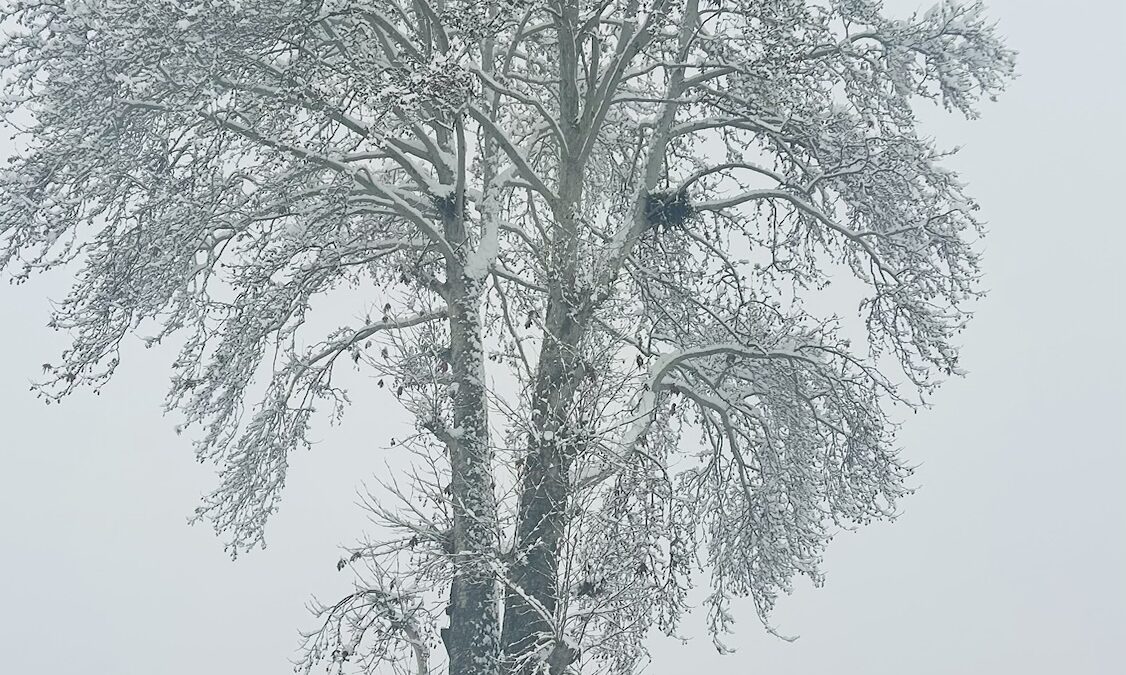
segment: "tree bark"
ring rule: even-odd
[[[469,242],[466,230],[465,197],[467,143],[462,120],[455,122],[455,139],[458,163],[454,193],[454,213],[446,215],[444,225],[445,235],[458,252],[445,263],[449,308],[451,385],[453,430],[447,441],[450,456],[451,478],[450,490],[453,518],[453,573],[448,611],[450,626],[441,632],[449,660],[449,675],[497,675],[500,671],[500,596],[496,572],[499,548],[499,532],[492,449],[489,438],[484,363],[482,312],[482,280],[466,274],[465,256]]]
[[[500,642],[499,591],[494,567],[498,546],[498,526],[491,451],[488,434],[486,393],[484,385],[479,282],[460,276],[460,270],[451,269],[450,329],[451,335],[451,370],[455,388],[453,414],[454,429],[449,444],[451,471],[451,494],[453,517],[453,578],[450,596],[449,627],[441,633],[449,658],[449,675],[494,675],[500,672]]]
[[[509,673],[532,673],[540,660],[546,660],[551,674],[561,673],[578,655],[555,635],[555,617],[559,602],[558,572],[560,548],[567,524],[567,507],[570,490],[569,469],[577,451],[569,423],[569,414],[582,370],[579,347],[585,328],[585,312],[579,310],[573,294],[562,290],[573,285],[564,283],[549,301],[545,324],[545,336],[533,388],[532,412],[535,435],[530,441],[521,479],[515,546],[515,560],[509,572],[502,637]],[[532,652],[540,652],[540,658],[531,658]]]

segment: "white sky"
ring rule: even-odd
[[[836,539],[827,556],[828,584],[781,599],[774,621],[783,633],[802,635],[792,644],[765,635],[748,605],[741,611],[736,656],[719,657],[702,634],[699,615],[684,624],[689,644],[656,643],[650,673],[803,674],[830,671],[837,675],[1023,673],[1108,674],[1122,672],[1126,623],[1126,461],[1122,294],[1126,233],[1121,208],[1126,109],[1126,13],[1120,0],[989,0],[991,10],[1020,54],[1020,79],[973,124],[935,116],[929,128],[943,144],[965,146],[954,162],[992,223],[985,268],[992,291],[964,339],[969,378],[947,384],[932,411],[909,418],[900,439],[907,458],[918,463],[920,492],[902,503],[907,514],[894,525],[878,525]],[[57,275],[20,287],[0,286],[0,621],[1,671],[16,674],[184,675],[209,672],[261,675],[290,672],[299,629],[312,627],[303,605],[312,592],[327,600],[347,589],[348,574],[335,572],[338,545],[354,542],[365,526],[356,504],[356,486],[383,466],[389,409],[382,400],[363,396],[339,429],[323,429],[319,447],[294,456],[282,508],[268,531],[270,547],[232,563],[208,528],[184,524],[201,494],[214,485],[212,467],[195,465],[189,445],[160,414],[170,353],[129,349],[121,373],[99,398],[83,393],[60,406],[46,407],[27,390],[41,363],[55,358],[63,343],[45,327],[49,298],[61,299],[66,280]],[[912,8],[911,0],[893,0],[889,6]]]

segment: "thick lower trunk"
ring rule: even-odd
[[[561,673],[577,656],[556,634],[556,613],[559,602],[559,557],[567,522],[567,506],[569,495],[569,469],[575,454],[569,424],[570,411],[581,370],[578,348],[584,325],[581,314],[573,309],[575,304],[558,297],[549,306],[546,318],[545,342],[540,356],[533,393],[532,407],[534,432],[521,476],[514,563],[509,570],[502,637],[509,672],[522,675],[537,671],[545,660],[552,674]]]
[[[498,543],[498,526],[491,450],[488,437],[487,408],[483,375],[483,353],[477,289],[455,282],[450,320],[451,340],[451,368],[455,388],[452,438],[449,443],[451,470],[451,495],[453,518],[453,556],[454,576],[451,588],[449,611],[450,626],[442,634],[449,659],[449,675],[495,675],[500,672],[500,640],[499,591],[495,571]]]
[[[509,573],[510,588],[506,596],[502,641],[505,646],[506,658],[512,673],[531,673],[537,669],[537,663],[543,658],[560,663],[560,670],[571,660],[550,657],[563,647],[556,641],[554,620],[558,604],[558,569],[560,548],[566,524],[566,511],[568,491],[566,458],[555,443],[544,443],[533,448],[525,462],[525,477],[522,483],[516,537],[516,560]],[[559,672],[553,667],[550,672]]]

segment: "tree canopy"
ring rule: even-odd
[[[733,598],[750,596],[765,626],[776,598],[803,575],[819,583],[823,550],[837,529],[893,516],[910,472],[894,446],[894,404],[916,408],[943,377],[959,373],[957,337],[980,290],[977,206],[945,161],[951,154],[920,133],[915,106],[929,102],[969,118],[1013,76],[1014,58],[977,2],[947,1],[904,19],[888,18],[879,0],[146,0],[8,1],[0,55],[2,112],[20,147],[0,174],[0,264],[20,283],[38,271],[73,263],[81,270],[50,324],[72,336],[72,346],[45,367],[39,394],[51,401],[111,378],[126,336],[179,345],[166,406],[179,414],[200,458],[218,463],[219,483],[199,508],[235,554],[263,543],[266,520],[277,509],[290,453],[305,445],[316,413],[338,420],[350,401],[335,372],[354,363],[411,416],[418,434],[397,443],[413,468],[384,477],[369,506],[389,536],[356,547],[344,564],[364,569],[353,595],[321,608],[322,626],[307,635],[305,669],[321,663],[431,671],[440,634],[451,673],[632,671],[645,656],[644,639],[653,628],[674,632],[696,570],[706,571],[708,626],[722,650]],[[850,315],[814,312],[806,301],[840,278],[862,290],[858,330],[849,330]],[[326,331],[317,304],[328,295],[348,298],[356,320]]]

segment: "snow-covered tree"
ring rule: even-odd
[[[800,574],[819,582],[822,552],[836,529],[892,516],[910,470],[896,455],[894,411],[921,405],[943,376],[959,373],[956,337],[979,290],[976,207],[941,151],[919,132],[914,106],[929,101],[969,117],[1011,77],[1014,59],[977,3],[948,1],[905,19],[887,18],[879,0],[6,0],[0,61],[4,114],[20,147],[0,176],[0,263],[16,281],[73,261],[81,272],[50,324],[73,337],[69,348],[45,368],[39,394],[51,401],[111,377],[126,336],[180,345],[168,398],[201,457],[220,465],[220,482],[199,508],[235,554],[262,543],[266,518],[276,510],[291,451],[304,445],[316,412],[339,419],[349,404],[339,367],[363,368],[413,419],[417,434],[398,443],[411,468],[382,477],[369,505],[388,537],[356,547],[341,564],[366,569],[353,595],[322,608],[303,663],[430,672],[446,658],[451,674],[630,671],[640,662],[649,630],[675,631],[693,578],[708,579],[708,624],[721,650],[732,598],[750,596],[767,630],[772,606]],[[861,315],[813,312],[832,276],[858,295]],[[339,318],[318,310],[345,302],[360,320],[324,330]]]

